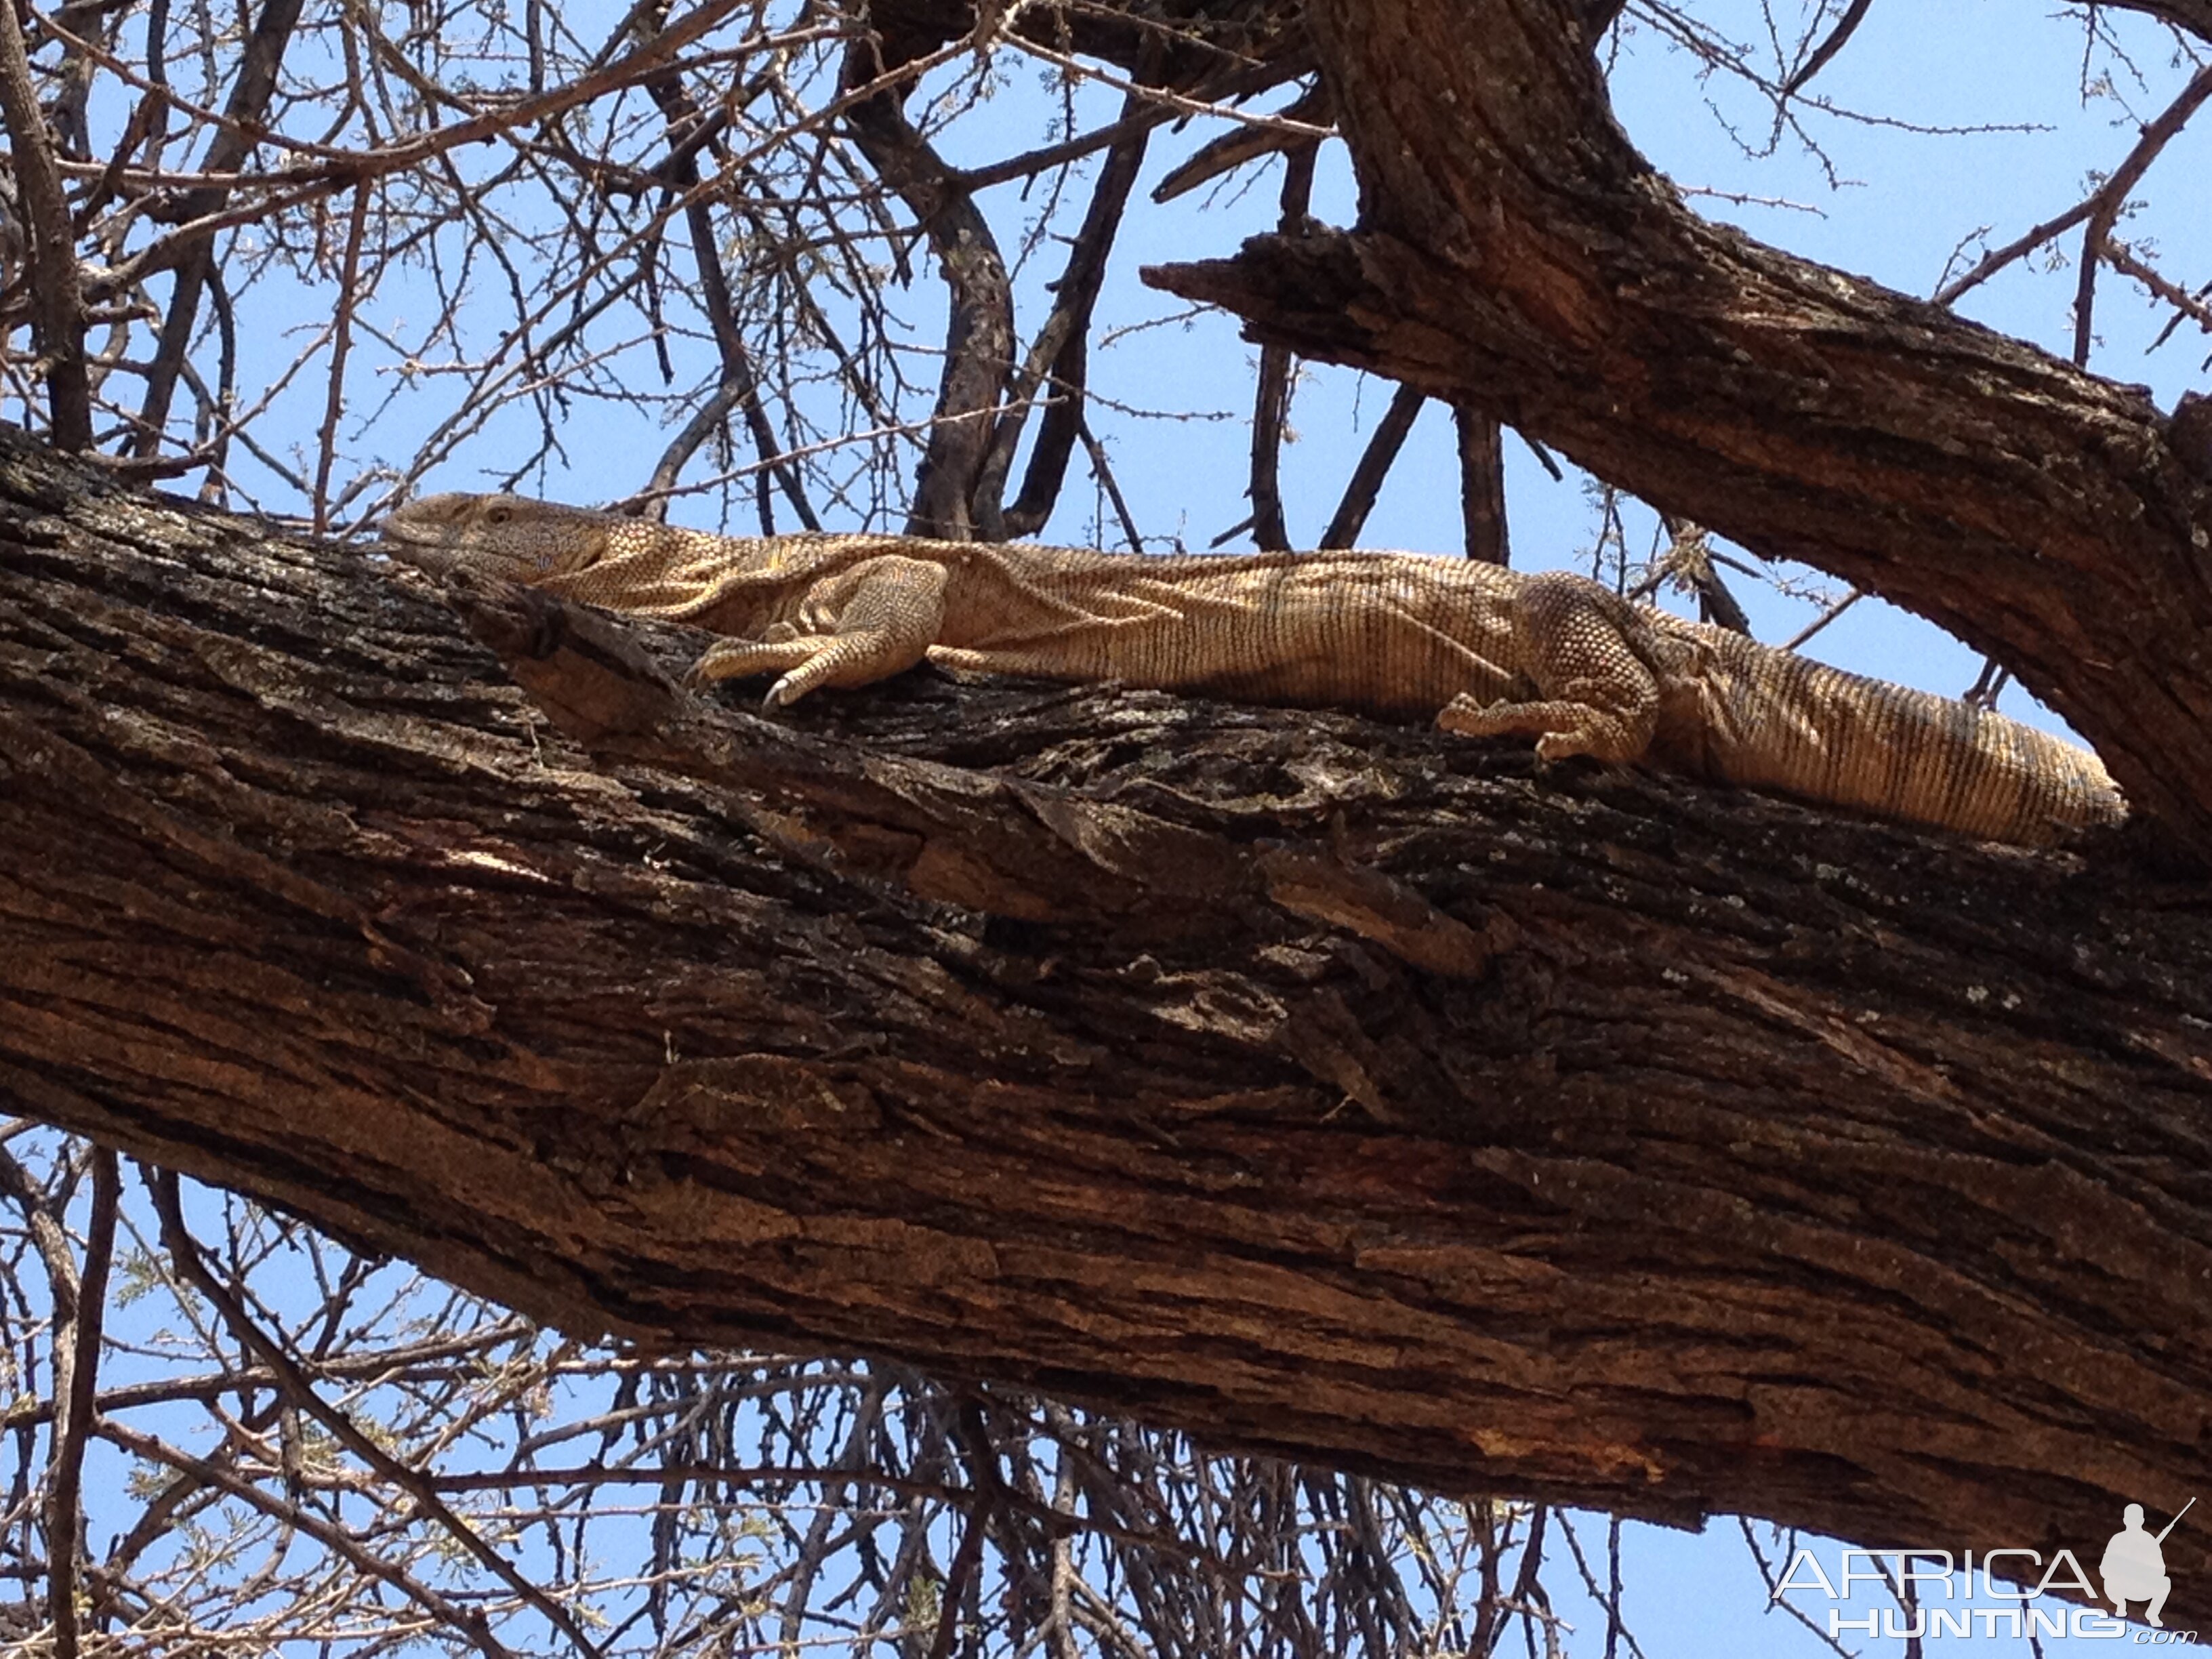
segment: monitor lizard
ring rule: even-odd
[[[1626,600],[1592,580],[1564,573],[1522,574],[1478,562],[1394,551],[1139,556],[1023,544],[953,543],[872,532],[734,538],[511,495],[442,494],[407,502],[389,514],[383,532],[402,557],[431,569],[465,568],[617,611],[688,623],[719,635],[692,671],[698,683],[775,674],[765,706],[782,708],[817,688],[862,686],[927,660],[951,668],[1209,693],[1243,700],[1421,717],[1468,737],[1533,738],[1538,757],[1634,763],[2015,844],[2040,845],[2125,818],[2124,802],[2096,757],[2076,745],[1969,704],[1850,673]]]

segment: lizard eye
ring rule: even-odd
[[[512,516],[512,508],[502,505],[497,505],[488,508],[485,516],[488,522],[495,525],[506,523]]]

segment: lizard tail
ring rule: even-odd
[[[2045,846],[2079,830],[2120,823],[2127,814],[2124,799],[2095,755],[2078,745],[1971,704],[1865,678],[1731,638],[1717,653],[1721,659],[1703,680],[1704,769],[1736,785],[1776,790],[1890,817],[2017,844]]]

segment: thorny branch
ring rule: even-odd
[[[2144,127],[2134,148],[2099,189],[2078,204],[1989,253],[1963,274],[1941,285],[1935,298],[1947,306],[2039,246],[2087,220],[2090,224],[2075,302],[2075,362],[2086,362],[2095,258],[2130,194],[2161,152],[2212,93],[2212,64],[2199,70],[2161,114]]]

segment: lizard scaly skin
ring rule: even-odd
[[[777,708],[822,686],[861,686],[926,660],[954,668],[1205,692],[1247,700],[1426,717],[1467,736],[1534,738],[1539,757],[1633,763],[2024,845],[2124,819],[2124,802],[2094,754],[1972,706],[1838,671],[1724,631],[1632,605],[1589,580],[1420,555],[1369,552],[1139,556],[1028,544],[953,543],[876,533],[736,538],[507,495],[440,495],[404,504],[389,517],[384,533],[412,563],[471,568],[609,609],[697,626],[720,635],[693,671],[699,681],[776,674],[766,702]]]

